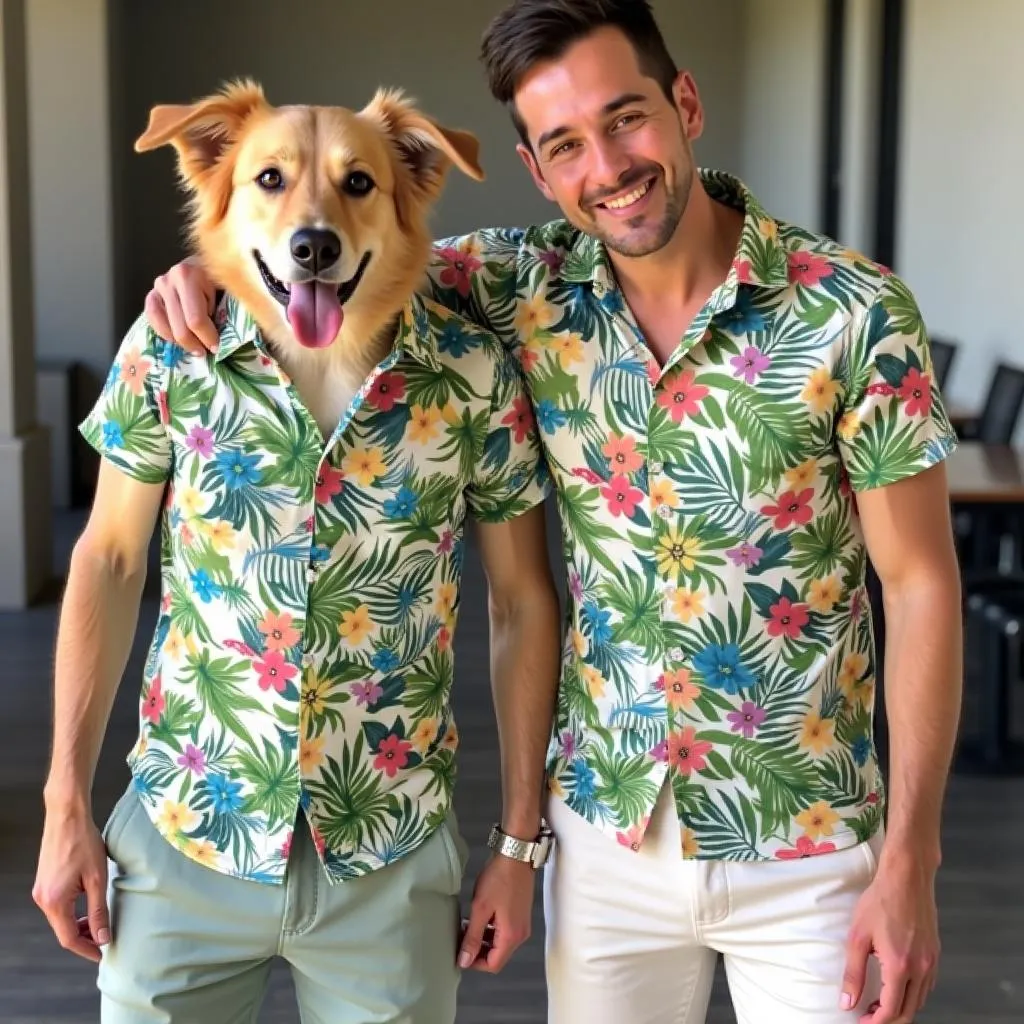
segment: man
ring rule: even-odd
[[[128,333],[82,433],[103,455],[93,509],[72,557],[57,639],[53,759],[45,790],[46,818],[34,895],[64,947],[99,963],[103,1024],[211,1024],[256,1019],[274,956],[289,961],[304,1021],[439,1024],[454,1021],[458,981],[459,899],[466,855],[452,812],[458,734],[451,704],[454,635],[462,588],[464,530],[475,519],[489,591],[493,687],[501,748],[504,840],[512,855],[493,859],[478,880],[470,919],[475,933],[493,925],[493,948],[473,957],[478,970],[498,971],[529,931],[544,782],[558,665],[558,602],[548,562],[542,503],[550,488],[535,429],[521,422],[527,400],[514,359],[494,336],[414,294],[401,307],[395,339],[333,430],[322,431],[253,315],[234,295],[224,295],[215,314],[221,343],[215,359],[192,358],[157,337],[141,318]],[[133,780],[100,836],[90,809],[93,774],[112,703],[131,648],[152,532],[161,523],[161,602],[144,672],[137,741],[128,755]],[[73,903],[84,891],[89,916],[76,923]],[[115,865],[107,897],[107,852]]]
[[[959,711],[961,648],[959,590],[943,464],[956,441],[935,388],[922,318],[907,287],[890,271],[815,234],[772,219],[735,177],[696,170],[691,147],[703,129],[703,110],[691,75],[677,71],[646,3],[629,0],[515,0],[488,27],[482,51],[493,95],[509,109],[520,136],[519,153],[541,193],[559,205],[565,219],[523,231],[490,230],[438,243],[431,285],[436,298],[496,331],[520,360],[556,489],[566,539],[571,607],[555,730],[549,753],[549,816],[558,841],[545,881],[550,1021],[647,1024],[703,1021],[717,952],[722,952],[740,1022],[912,1021],[934,984],[938,948],[934,880],[939,863],[941,805]],[[184,264],[157,281],[146,308],[154,327],[193,347],[208,343],[205,311],[212,286]],[[888,812],[872,739],[874,650],[864,578],[869,557],[882,581],[889,639],[886,667],[891,754]]]

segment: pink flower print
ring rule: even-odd
[[[748,385],[753,385],[759,375],[767,370],[771,364],[771,359],[754,346],[747,346],[742,354],[733,357],[730,361],[735,370],[733,377],[742,377]]]

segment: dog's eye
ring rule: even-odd
[[[374,188],[375,184],[372,178],[364,172],[360,171],[353,171],[344,179],[343,186],[343,190],[348,193],[355,196],[362,196],[367,194]]]
[[[273,168],[268,168],[261,172],[257,178],[257,182],[264,190],[273,191],[280,189],[283,184],[283,178],[279,171]]]

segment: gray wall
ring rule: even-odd
[[[1024,64],[1021,60],[1024,31],[1024,4],[1017,0],[909,0],[907,15],[906,93],[902,117],[904,128],[898,201],[897,268],[915,290],[932,332],[951,335],[967,347],[954,364],[948,389],[951,399],[971,405],[981,403],[994,362],[1000,358],[1024,364],[1024,325],[1016,308],[1020,282],[1020,238],[1024,222],[1018,197],[1024,176]],[[1020,424],[1017,439],[1024,442],[1024,423]]]
[[[120,46],[117,63],[121,85],[112,91],[121,132],[114,140],[115,174],[121,173],[126,305],[138,307],[154,276],[181,256],[180,194],[175,191],[172,150],[136,156],[131,145],[144,128],[151,104],[162,102],[187,102],[217,88],[226,79],[247,74],[261,81],[271,102],[315,102],[362,106],[378,85],[402,85],[440,120],[478,133],[488,180],[480,185],[454,174],[436,212],[435,229],[440,236],[491,224],[513,225],[552,218],[558,211],[538,194],[514,150],[515,135],[506,115],[489,96],[477,57],[480,34],[504,0],[344,3],[333,0],[301,0],[286,17],[280,0],[177,0],[173,3],[140,3],[135,0],[112,0]],[[694,72],[707,109],[708,131],[696,150],[699,161],[738,172],[741,158],[741,127],[744,0],[657,0],[655,7],[675,58]]]
[[[743,43],[735,63],[742,64],[742,88],[740,135],[742,139],[742,172],[744,179],[772,215],[813,230],[820,229],[820,174],[823,137],[821,106],[824,93],[825,0],[746,0],[743,12]]]
[[[26,4],[28,53],[31,202],[37,354],[42,359],[78,359],[102,379],[107,373],[115,329],[113,270],[114,263],[113,206],[110,172],[111,139],[109,121],[107,0],[33,0]]]

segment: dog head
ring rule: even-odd
[[[291,339],[310,349],[323,349],[345,335],[371,337],[392,319],[418,285],[429,257],[428,217],[452,165],[476,180],[483,180],[476,138],[468,132],[444,128],[421,112],[400,91],[380,90],[362,111],[320,106],[271,106],[256,83],[239,81],[192,105],[153,107],[146,132],[134,144],[139,153],[170,143],[177,152],[179,176],[190,197],[190,240],[212,277],[246,304],[265,333],[278,344]]]

